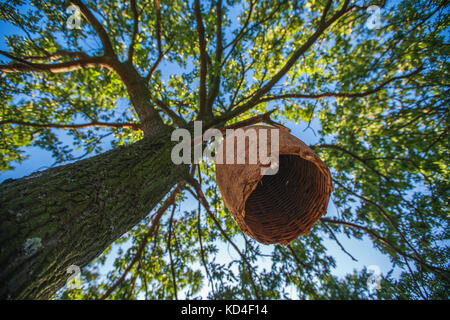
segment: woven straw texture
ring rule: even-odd
[[[242,130],[255,129],[258,134],[261,129],[266,129],[268,133],[268,150],[270,155],[270,130],[279,130],[279,169],[277,175],[261,175],[261,168],[265,167],[259,161],[255,164],[248,164],[250,147],[248,141],[245,146],[245,164],[237,164],[237,144],[236,133],[227,135],[218,149],[218,157],[226,158],[226,146],[231,144],[227,140],[234,139],[235,150],[234,155],[234,164],[216,164],[216,179],[224,202],[243,233],[264,244],[276,244],[287,245],[301,235],[308,234],[312,226],[325,214],[332,189],[330,172],[326,166],[308,146],[285,130],[264,126],[249,126]],[[256,148],[259,155],[259,148],[257,144]]]

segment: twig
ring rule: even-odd
[[[295,93],[278,95],[274,95],[261,98],[258,102],[258,104],[260,103],[282,99],[296,98],[305,99],[311,99],[318,100],[326,98],[361,98],[370,95],[379,91],[383,89],[387,85],[392,82],[396,80],[405,79],[409,78],[419,73],[422,69],[424,68],[420,67],[415,70],[409,73],[402,75],[393,77],[385,81],[373,88],[362,92],[353,93],[351,92],[326,92],[318,94],[305,94]]]
[[[179,127],[183,127],[187,126],[187,124],[185,120],[172,110],[162,101],[158,99],[153,99],[153,100],[158,107],[172,119],[173,123],[177,125]]]
[[[351,255],[344,247],[337,238],[332,229],[324,223],[321,224],[326,227],[326,228],[330,233],[333,238],[344,253],[346,253],[353,261],[357,262],[358,260]]]
[[[198,214],[197,218],[198,218],[197,228],[199,240],[201,259],[206,273],[209,281],[211,285],[212,293],[213,291],[213,296],[215,296],[214,289],[214,283],[213,283],[211,275],[207,266],[207,265],[204,253],[202,241],[201,220],[201,202],[202,201],[198,200]],[[199,167],[198,173],[200,181],[200,185],[201,183],[201,174],[200,169]]]

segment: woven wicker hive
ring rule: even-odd
[[[224,164],[216,164],[216,179],[224,202],[243,233],[264,244],[279,244],[286,245],[304,234],[308,234],[312,226],[326,213],[329,197],[332,189],[330,172],[326,166],[308,146],[285,130],[264,126],[249,126],[243,130],[254,129],[258,132],[262,129],[266,129],[268,133],[268,147],[270,155],[270,130],[279,130],[279,163],[278,172],[274,175],[263,175],[260,170],[266,168],[259,161],[255,164],[249,164],[249,143],[245,144],[245,164]],[[227,134],[218,150],[218,155],[225,159],[227,141],[234,138],[235,151],[234,156],[236,161],[237,151],[236,134]]]

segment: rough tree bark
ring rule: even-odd
[[[36,173],[18,180],[7,180],[0,185],[0,299],[47,299],[65,284],[69,276],[67,269],[70,265],[85,266],[104,251],[111,243],[143,219],[187,172],[187,166],[175,166],[170,158],[173,143],[170,138],[171,130],[167,128],[158,134],[146,138],[132,145],[112,150],[100,155],[71,164]]]

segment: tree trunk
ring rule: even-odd
[[[142,220],[158,203],[176,183],[182,180],[187,171],[187,166],[175,166],[170,158],[172,143],[170,137],[171,131],[167,129],[155,136],[146,138],[132,145],[115,149],[94,157],[63,166],[36,173],[18,180],[8,180],[0,185],[0,299],[47,299],[63,286],[70,275],[66,270],[70,265],[85,266],[98,256],[114,241]]]

